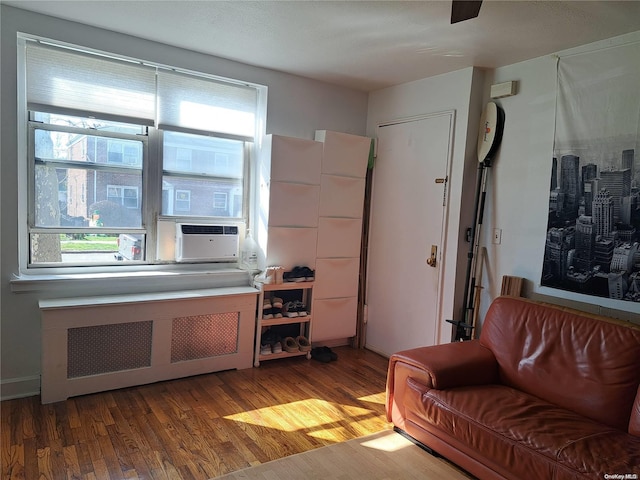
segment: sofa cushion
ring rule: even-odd
[[[408,391],[405,396],[407,419],[442,439],[456,438],[456,443],[465,445],[468,455],[480,457],[483,462],[506,468],[515,478],[573,478],[582,475],[601,475],[620,472],[609,468],[621,467],[612,460],[618,458],[634,458],[639,461],[640,439],[585,418],[574,412],[551,404],[536,397],[504,385],[471,386],[444,390],[429,389],[412,379],[407,379]],[[626,450],[636,449],[636,456],[621,455],[621,444],[626,441],[630,446]],[[586,455],[582,454],[590,448],[597,449]],[[627,473],[631,467],[627,465]]]
[[[496,357],[501,382],[602,423],[627,432],[630,427],[629,422],[640,379],[640,328],[628,322],[617,322],[601,317],[558,307],[542,306],[538,303],[511,297],[501,297],[494,300],[486,316],[479,342],[491,350]],[[628,328],[619,328],[622,323]]]
[[[558,455],[558,462],[569,469],[582,472],[599,472],[598,479],[607,478],[615,478],[616,474],[628,479],[640,477],[640,439],[617,430],[603,434],[595,434],[567,444]]]

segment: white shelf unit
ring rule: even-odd
[[[299,335],[304,335],[311,343],[311,331],[312,313],[310,310],[312,293],[314,282],[287,282],[280,284],[255,284],[259,291],[256,324],[254,367],[259,367],[261,361],[264,361],[297,356],[306,356],[307,360],[311,358],[311,352],[300,351],[292,352],[288,352],[283,349],[282,353],[273,353],[266,355],[260,354],[262,335],[268,328],[282,326],[299,324]],[[289,298],[294,291],[300,291],[299,298],[307,308],[307,315],[303,317],[287,317],[267,319],[263,319],[263,303],[266,296],[271,298],[281,296]]]

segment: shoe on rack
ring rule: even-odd
[[[272,353],[271,345],[269,344],[265,344],[267,345],[261,345],[260,350],[260,354],[263,355],[271,355]]]
[[[288,302],[283,305],[282,311],[283,315],[290,318],[298,317],[299,315],[297,311],[295,306],[295,302]]]
[[[275,269],[275,283],[278,284],[282,284],[284,280],[283,273],[284,275],[284,267],[280,266],[276,266]]]
[[[270,349],[271,344],[277,340],[277,335],[269,329],[267,329],[262,333],[261,338],[261,345],[264,346],[269,346]]]
[[[295,301],[294,304],[295,311],[296,311],[299,317],[306,317],[307,315],[306,306],[300,301]]]
[[[297,341],[292,337],[286,337],[282,342],[284,350],[290,353],[298,352],[301,349]]]
[[[272,309],[273,318],[281,318],[283,317],[282,308],[272,308],[271,311]]]
[[[306,282],[314,281],[315,277],[315,274],[313,270],[306,266],[302,267],[299,267],[298,274],[305,279],[302,281],[308,281]]]
[[[283,302],[282,298],[278,297],[273,297],[271,300],[271,305],[274,307],[278,308],[282,308],[283,304]]]
[[[297,337],[296,337],[295,341],[297,342],[300,351],[307,352],[311,350],[311,345],[308,339],[301,335]]]
[[[273,311],[272,307],[267,309],[263,309],[263,319],[266,320],[274,318]]]
[[[283,275],[284,281],[289,282],[301,282],[305,281],[305,276],[303,272],[303,268],[307,268],[305,267],[296,266],[289,272],[284,272]]]
[[[276,280],[276,267],[271,266],[266,268],[265,275],[265,283],[268,284],[273,284],[277,283]]]
[[[263,301],[263,310],[270,309],[273,307],[271,300],[269,298],[265,297]]]
[[[271,346],[272,353],[277,354],[282,353],[282,346],[280,341],[275,341]]]

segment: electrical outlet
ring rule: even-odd
[[[498,228],[496,228],[494,229],[493,238],[493,244],[499,245],[501,242],[502,230]]]

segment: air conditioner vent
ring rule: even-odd
[[[208,225],[180,224],[180,227],[183,234],[204,235],[223,235],[221,234],[230,235],[238,235],[238,226]]]

